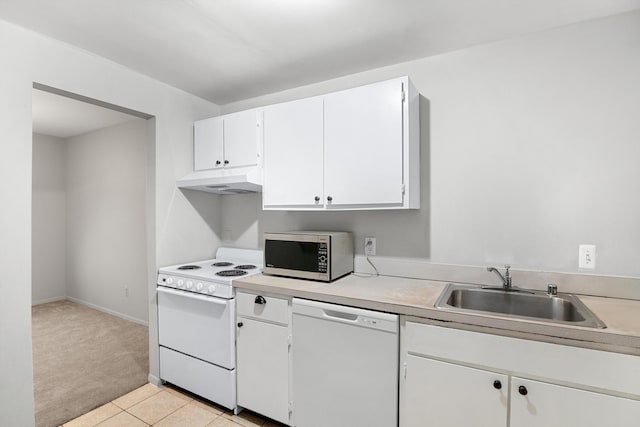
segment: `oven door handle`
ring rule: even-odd
[[[190,292],[187,292],[164,287],[157,287],[157,291],[163,293],[199,300],[216,304],[221,305],[225,305],[230,301],[227,299],[221,299],[216,297],[203,295]]]

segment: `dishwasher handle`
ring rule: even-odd
[[[352,322],[357,322],[359,316],[355,314],[351,313],[347,313],[339,311],[324,309],[323,308],[323,312],[325,317],[337,319],[344,320]]]
[[[292,310],[295,324],[295,316],[303,316],[316,319],[337,322],[362,327],[391,332],[397,334],[399,329],[399,321],[397,315],[369,310],[314,301],[297,298],[293,298],[292,305]]]

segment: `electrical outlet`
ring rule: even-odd
[[[374,237],[365,237],[364,252],[366,256],[375,256],[376,254],[376,238]]]
[[[596,245],[588,245],[584,244],[579,246],[579,269],[595,269],[596,257]]]

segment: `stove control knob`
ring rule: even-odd
[[[182,288],[184,284],[184,281],[181,279],[180,278],[177,282],[177,286],[180,288]]]
[[[196,288],[197,291],[202,291],[203,287],[203,284],[201,283],[197,283]]]
[[[208,291],[210,294],[214,294],[215,293],[215,289],[216,289],[214,285],[210,285],[209,284]]]
[[[193,287],[193,282],[191,281],[187,281],[186,286],[187,289],[192,289]]]
[[[174,278],[168,277],[170,278],[166,278],[165,283],[169,285],[172,285],[174,280],[172,279]]]

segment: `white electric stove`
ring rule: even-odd
[[[157,281],[158,311],[158,327],[160,350],[160,378],[164,381],[174,384],[230,409],[236,409],[235,341],[236,337],[233,280],[260,273],[263,268],[263,251],[231,248],[221,248],[216,253],[216,258],[159,268]]]
[[[233,298],[232,280],[241,277],[245,277],[256,274],[261,273],[263,269],[263,252],[258,250],[230,248],[219,248],[214,259],[186,263],[160,268],[157,285],[160,286],[224,298]]]

